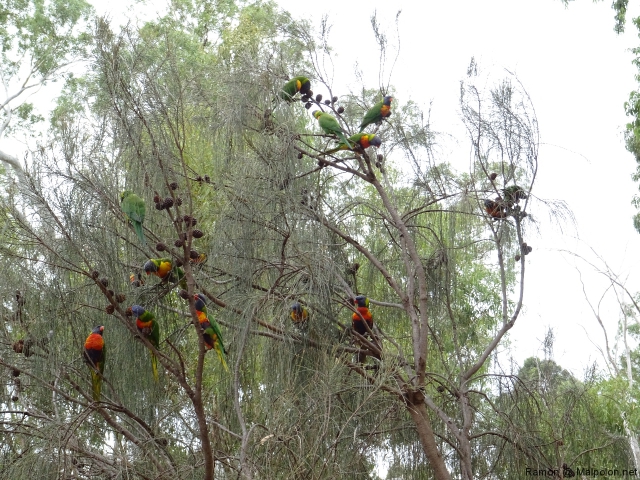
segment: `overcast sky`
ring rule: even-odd
[[[601,358],[594,344],[604,345],[602,333],[584,298],[579,269],[591,302],[596,306],[607,286],[605,279],[591,273],[593,269],[560,251],[567,249],[595,259],[591,247],[625,280],[630,291],[640,290],[636,271],[640,263],[639,236],[633,228],[631,200],[638,187],[629,178],[636,166],[633,158],[624,148],[623,133],[626,120],[623,105],[635,83],[630,48],[640,45],[634,26],[630,25],[626,34],[617,37],[613,31],[613,12],[608,1],[595,4],[588,0],[576,0],[566,9],[559,0],[459,0],[455,2],[389,0],[352,1],[334,0],[312,3],[295,0],[279,0],[279,4],[297,18],[306,17],[318,28],[321,16],[327,15],[332,26],[330,42],[335,51],[333,84],[336,91],[346,93],[348,85],[353,84],[356,63],[363,72],[367,88],[378,88],[380,65],[369,18],[375,9],[389,37],[391,52],[396,46],[395,19],[399,9],[400,55],[392,72],[387,64],[382,78],[394,86],[399,103],[412,99],[427,108],[432,102],[431,121],[436,130],[454,134],[463,140],[458,111],[459,86],[472,56],[476,58],[481,70],[497,81],[509,70],[515,73],[530,95],[537,114],[541,136],[538,179],[533,192],[539,198],[565,200],[576,218],[576,225],[548,223],[548,211],[530,212],[539,222],[539,234],[532,229],[528,241],[535,249],[527,258],[525,310],[510,333],[511,353],[520,364],[529,355],[542,355],[541,344],[546,328],[553,327],[556,338],[554,359],[580,376],[588,364]],[[613,339],[620,311],[611,294],[602,305],[601,317]],[[118,2],[94,2],[100,13],[111,12],[113,19],[119,18]],[[628,19],[640,14],[631,1]],[[147,2],[148,11],[161,2]],[[462,165],[469,160],[467,147]]]

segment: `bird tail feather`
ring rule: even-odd
[[[145,238],[142,226],[143,225],[139,222],[135,221],[131,223],[133,223],[134,229],[143,247],[144,245],[145,247],[146,243]]]
[[[157,363],[157,359],[156,355],[152,352],[151,353],[151,357],[152,369],[155,382],[158,382],[159,378],[158,373]]]
[[[93,394],[93,398],[96,402],[100,401],[101,387],[102,379],[100,373],[92,369],[91,372],[92,380]]]

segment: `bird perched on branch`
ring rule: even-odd
[[[391,115],[391,104],[393,97],[389,96],[385,96],[382,100],[377,103],[366,112],[360,126],[359,132],[361,132],[369,125],[373,123],[381,123],[384,117],[385,118]]]
[[[121,208],[131,223],[142,245],[145,246],[146,243],[143,231],[143,224],[145,217],[145,201],[137,195],[130,191],[127,190],[121,193]]]
[[[507,214],[505,210],[505,204],[501,201],[496,201],[485,199],[484,202],[484,206],[486,211],[492,218],[497,219],[503,219],[507,217]]]
[[[158,350],[159,344],[159,325],[154,316],[151,312],[147,311],[140,305],[134,305],[130,308],[136,319],[136,326],[139,332],[143,337],[147,338],[152,345]],[[158,380],[157,357],[151,349],[150,351],[153,375],[156,383]]]
[[[226,371],[229,371],[226,361],[226,350],[225,350],[221,333],[219,326],[213,318],[209,319],[206,304],[206,297],[202,294],[196,294],[194,297],[196,311],[201,328],[203,332],[203,337],[205,344],[205,348],[208,350],[214,349],[218,355],[219,359]]]
[[[504,195],[504,201],[507,206],[511,207],[515,204],[519,203],[519,200],[524,200],[528,198],[527,194],[523,188],[517,185],[512,185],[502,190]]]
[[[324,152],[325,155],[331,154],[336,152],[340,150],[365,150],[371,146],[380,147],[381,143],[381,139],[377,135],[371,134],[362,133],[358,133],[353,135],[348,139],[353,146],[352,148],[348,147],[345,143],[341,142],[339,144],[336,148]]]
[[[314,117],[318,120],[320,126],[326,134],[332,135],[336,135],[345,146],[349,149],[353,148],[352,144],[345,136],[342,128],[336,118],[329,114],[318,110],[313,113]]]
[[[147,275],[153,274],[155,275],[164,281],[174,282],[178,281],[181,288],[186,289],[187,287],[182,268],[173,266],[171,259],[167,258],[163,258],[159,259],[150,259],[142,266]]]
[[[298,302],[294,302],[291,306],[290,317],[295,325],[301,327],[305,324],[307,320],[309,315],[308,310],[304,307]]]
[[[309,94],[311,87],[310,81],[307,77],[301,76],[296,76],[287,82],[283,87],[279,95],[281,99],[288,102],[292,102],[294,100],[293,98],[299,91],[303,95]]]
[[[105,343],[103,337],[104,326],[96,326],[89,335],[86,340],[84,346],[84,359],[91,369],[93,397],[94,401],[100,401],[100,395],[104,369],[105,355]]]
[[[364,336],[368,333],[367,326],[365,326],[365,321],[371,331],[373,327],[373,317],[369,309],[369,298],[363,295],[358,295],[353,301],[357,311],[352,314],[352,326],[354,331]]]

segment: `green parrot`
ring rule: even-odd
[[[170,258],[163,258],[159,259],[149,259],[143,266],[146,275],[153,274],[165,281],[173,282],[178,281],[181,288],[186,290],[187,288],[186,280],[184,278],[184,271],[179,267],[173,267],[173,264]]]
[[[208,314],[206,304],[207,299],[203,294],[199,293],[194,295],[196,312],[202,329],[206,349],[209,350],[214,349],[226,371],[229,370],[225,359],[226,354],[220,329],[215,319],[208,319]]]
[[[310,81],[307,77],[301,76],[297,76],[290,80],[284,85],[282,90],[279,95],[281,99],[291,103],[297,92],[299,92],[303,95],[310,93],[311,87]]]
[[[160,332],[159,325],[154,316],[151,312],[147,311],[140,305],[133,305],[131,308],[132,313],[136,318],[136,326],[141,335],[148,339],[151,344],[157,349],[159,348],[159,338]],[[153,351],[151,351],[151,356],[152,370],[155,381],[158,382],[158,377],[157,358]]]
[[[132,224],[135,231],[143,247],[146,244],[142,226],[145,218],[145,201],[137,195],[130,191],[127,190],[121,193],[121,208]]]
[[[369,125],[373,123],[381,123],[383,118],[390,116],[391,112],[390,110],[393,97],[389,96],[385,96],[381,101],[377,103],[367,111],[364,117],[360,126],[360,133]]]
[[[379,147],[381,144],[381,139],[377,135],[371,134],[362,133],[358,133],[351,136],[348,140],[354,145],[354,149],[362,148],[363,150],[371,146]],[[343,150],[352,150],[345,144],[341,142],[336,148],[324,152],[325,155],[332,154],[338,151]]]
[[[526,200],[528,197],[524,189],[517,185],[512,185],[502,190],[504,195],[504,200],[507,205],[511,207],[515,204],[519,203],[519,200]]]
[[[86,340],[84,346],[84,359],[91,369],[93,396],[94,401],[100,401],[100,396],[102,380],[104,371],[105,353],[105,343],[103,337],[104,326],[96,326],[89,335]]]
[[[314,117],[318,120],[320,126],[326,134],[331,134],[336,135],[340,140],[342,144],[346,145],[348,149],[353,148],[351,144],[344,134],[342,129],[336,118],[327,113],[318,110],[313,113]]]

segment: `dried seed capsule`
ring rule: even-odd
[[[337,96],[333,96],[331,101],[334,103],[338,101],[338,97]]]
[[[310,98],[310,96],[308,95],[303,95],[300,100],[302,102],[308,102]]]
[[[203,181],[203,177],[201,176],[197,176],[196,180],[197,182],[201,182]]]
[[[302,152],[299,152],[297,157],[298,159],[302,159],[304,155],[303,154]]]
[[[19,399],[19,397],[17,396],[12,396],[11,399],[13,402],[17,402]]]
[[[112,290],[108,290],[107,293],[111,296],[113,297],[115,294],[116,293]]]
[[[105,287],[107,287],[109,284],[109,282],[107,278],[102,278],[101,280],[100,278],[100,283]]]
[[[115,309],[113,305],[107,305],[105,308],[106,313],[111,315],[112,314],[113,314]]]
[[[384,160],[384,156],[382,154],[378,154],[377,157],[378,161],[382,162]]]
[[[156,210],[163,210],[164,208],[164,207],[163,203],[155,203],[155,206]]]
[[[497,173],[494,172],[489,175],[489,178],[492,182],[493,181],[497,178]]]
[[[182,267],[184,264],[183,260],[181,258],[177,258],[175,261],[176,268],[177,267]]]
[[[515,255],[514,259],[516,260],[514,261],[520,261],[521,257],[520,255]]]
[[[169,197],[166,197],[163,203],[163,207],[167,209],[173,207],[174,203],[174,202],[173,198]]]
[[[344,113],[345,110],[344,107],[340,106],[337,110],[338,113],[340,114]]]
[[[312,105],[310,102],[308,102],[305,104],[305,108],[307,109],[310,109]]]
[[[179,296],[182,298],[186,300],[190,299],[189,298],[188,292],[186,290],[182,289],[181,291],[180,289]]]
[[[175,190],[178,189],[178,184],[177,182],[173,182],[169,184],[169,186],[171,190]]]
[[[210,179],[209,175],[205,175],[204,177],[204,181],[207,183],[210,183]]]
[[[123,303],[126,299],[126,295],[120,293],[116,295],[116,301],[119,303]]]
[[[191,250],[190,253],[190,258],[195,260],[196,259],[199,257],[199,253],[197,251],[193,250]]]
[[[181,206],[183,202],[181,197],[177,197],[175,201],[175,205],[177,206]]]
[[[331,104],[331,101],[328,99],[324,101],[325,105],[327,105],[327,106]]]
[[[185,223],[189,224],[192,218],[190,215],[185,215],[184,214],[183,219]]]
[[[179,239],[174,242],[174,245],[179,248],[183,246],[184,245],[184,241]]]
[[[307,94],[309,97],[310,98],[314,97],[313,96],[313,91],[309,90]]]
[[[12,370],[12,374],[14,377],[18,377],[19,376],[21,372],[19,370],[15,369]]]
[[[153,198],[154,203],[160,203],[162,200],[160,196],[156,193]]]
[[[165,244],[161,242],[160,242],[156,244],[156,250],[159,251],[165,251],[167,248]]]
[[[99,276],[99,272],[95,270],[94,269],[91,273],[91,277],[94,279],[97,279]]]
[[[24,339],[21,339],[13,343],[12,347],[15,353],[21,354],[23,352],[24,344]]]
[[[198,229],[194,229],[196,230],[193,230],[192,234],[194,238],[199,238],[203,237],[204,233],[200,230]]]
[[[125,314],[126,316],[131,317],[133,315],[131,306],[126,309]]]
[[[317,94],[319,95],[316,95],[315,100],[318,102],[322,101],[322,97],[323,98],[321,94]]]
[[[197,220],[196,218],[192,218],[191,221],[191,226],[195,226],[197,224]]]

